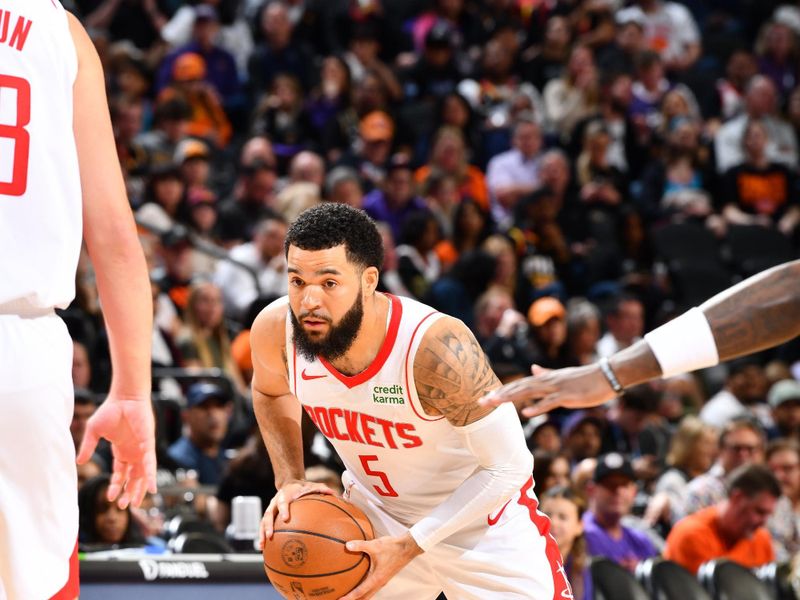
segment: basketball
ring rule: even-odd
[[[274,588],[286,598],[293,600],[336,600],[356,587],[362,580],[369,569],[370,563],[368,555],[360,552],[350,552],[345,549],[345,542],[352,540],[370,540],[375,537],[371,523],[362,511],[351,503],[331,495],[309,494],[290,503],[290,520],[286,522],[276,518],[273,538],[266,541],[263,552],[265,570]]]

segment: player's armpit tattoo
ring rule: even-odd
[[[417,392],[423,407],[432,414],[443,414],[454,426],[462,426],[475,421],[491,412],[491,408],[478,405],[477,400],[489,391],[499,386],[499,381],[493,371],[486,356],[474,336],[462,323],[449,319],[434,325],[428,333],[415,358],[414,370]]]

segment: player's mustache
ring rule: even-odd
[[[309,312],[304,312],[298,315],[298,320],[301,321],[306,319],[310,319],[321,320],[331,324],[331,318],[323,315],[318,314],[312,311],[307,311]]]

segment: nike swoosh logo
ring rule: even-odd
[[[510,502],[510,500],[503,505],[493,519],[491,515],[487,515],[487,522],[489,526],[493,526],[498,522],[504,511]]]
[[[304,368],[301,374],[301,378],[304,380],[312,380],[327,377],[327,375],[326,374],[316,375],[309,375],[307,374],[305,369]]]

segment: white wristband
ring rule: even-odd
[[[695,307],[645,335],[645,339],[656,358],[662,370],[662,377],[665,378],[718,364],[719,356],[711,328],[701,309]]]

